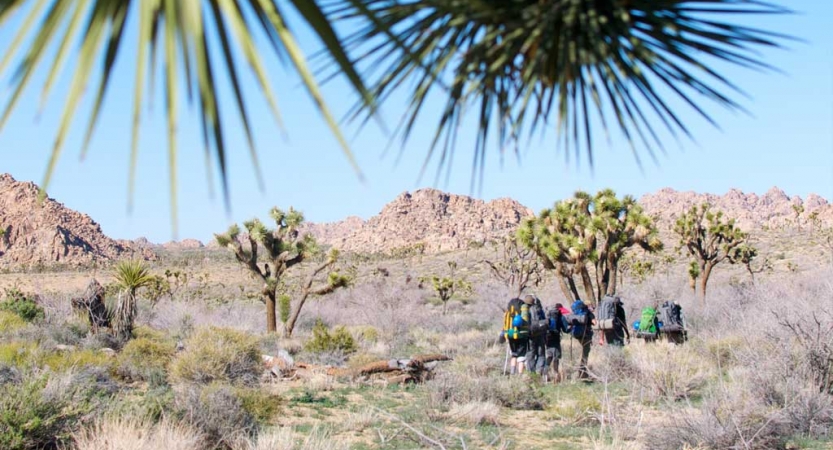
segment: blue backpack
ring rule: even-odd
[[[570,331],[572,336],[577,339],[582,339],[591,334],[591,330],[588,334],[588,311],[586,306],[582,301],[578,300],[571,305],[572,313],[568,317],[568,322],[571,326]]]

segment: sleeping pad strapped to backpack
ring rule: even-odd
[[[509,301],[504,317],[504,324],[503,328],[504,334],[508,340],[515,340],[528,337],[529,333],[529,323],[522,318],[524,313],[528,314],[528,306],[518,298],[514,298]]]
[[[602,330],[614,330],[614,323],[616,315],[616,310],[615,299],[610,296],[605,296],[599,306],[597,316],[597,329]]]

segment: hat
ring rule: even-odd
[[[615,295],[614,300],[615,303],[624,304],[622,301],[621,297]]]
[[[523,298],[523,302],[529,305],[532,305],[535,301],[535,297],[532,295],[528,294]]]

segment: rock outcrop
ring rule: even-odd
[[[388,252],[422,243],[426,253],[464,249],[473,242],[482,243],[490,239],[502,236],[515,230],[524,218],[532,215],[533,211],[514,200],[505,198],[486,202],[466,196],[450,194],[434,189],[421,189],[411,193],[406,191],[386,205],[379,214],[366,221],[353,217],[341,222],[325,224],[311,224],[309,229],[321,243],[334,246],[343,250],[363,253]]]
[[[77,212],[50,198],[39,200],[39,187],[30,182],[18,182],[10,174],[1,174],[0,179],[0,229],[5,231],[0,242],[0,267],[8,267],[63,264],[73,266],[83,265],[98,261],[107,261],[123,257],[139,256],[150,260],[155,256],[149,250],[132,246],[126,241],[116,241],[106,236],[102,231],[100,225],[85,214]]]
[[[714,208],[722,211],[729,217],[733,217],[741,228],[747,230],[796,226],[796,206],[802,211],[798,217],[799,222],[804,225],[812,225],[811,216],[822,226],[833,226],[833,206],[823,198],[815,194],[810,194],[805,201],[797,196],[790,197],[778,187],[773,187],[764,194],[746,193],[736,189],[732,189],[724,195],[706,194],[691,192],[681,192],[668,188],[644,196],[638,201],[648,213],[658,216],[661,228],[670,229],[680,215],[694,205],[709,202]]]

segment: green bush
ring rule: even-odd
[[[336,327],[331,334],[325,323],[318,318],[313,328],[313,336],[305,345],[305,350],[312,353],[323,353],[327,352],[340,351],[346,354],[356,352],[357,346],[353,337],[345,327],[341,326]]]
[[[0,304],[0,311],[6,311],[14,313],[24,320],[30,322],[41,320],[45,317],[44,309],[38,305],[32,297],[25,294],[16,288],[5,289],[5,299]]]
[[[259,424],[264,425],[269,424],[274,417],[279,412],[281,403],[281,397],[277,394],[266,392],[260,389],[254,388],[237,388],[235,392],[241,402],[243,409],[256,420]]]
[[[171,375],[173,380],[206,383],[218,381],[250,383],[257,381],[263,370],[261,358],[257,339],[244,333],[229,329],[212,327],[207,329],[202,329],[193,334],[185,343],[185,350],[179,353],[174,359],[171,366]]]
[[[68,421],[72,415],[66,415],[64,411],[67,405],[60,399],[50,399],[43,395],[45,384],[45,379],[31,381],[20,385],[8,384],[0,387],[0,448],[11,450],[24,450],[41,448],[54,445],[69,434]]]
[[[145,337],[141,337],[132,340],[127,343],[117,358],[117,374],[125,379],[133,381],[151,381],[158,385],[166,379],[166,369],[174,354],[175,350],[172,345],[156,341]]]

